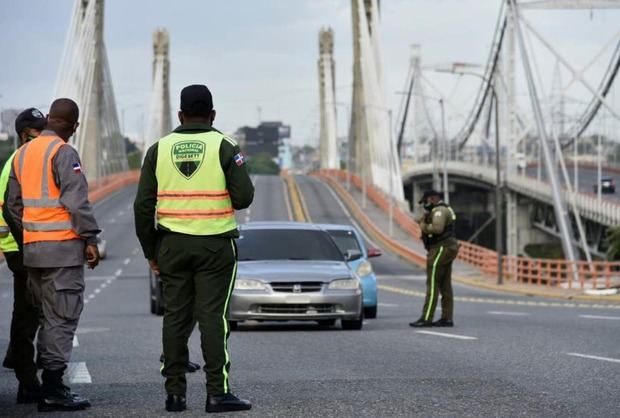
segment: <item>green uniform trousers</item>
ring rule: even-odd
[[[453,320],[453,297],[451,281],[452,264],[458,253],[458,244],[456,240],[450,239],[443,244],[429,249],[427,256],[426,271],[427,269],[426,296],[422,316],[425,321],[432,321],[436,307],[439,293],[441,293],[442,319],[449,320]]]
[[[165,387],[167,394],[185,395],[186,391],[186,373],[189,356],[187,345],[194,319],[198,321],[207,382],[207,392],[212,395],[221,395],[229,392],[228,376],[230,365],[227,342],[230,331],[227,318],[229,301],[234,287],[237,264],[236,244],[232,238],[187,235],[174,233],[165,233],[161,238],[157,255],[157,260],[163,284],[164,312],[162,337],[163,342],[164,362],[161,374],[166,378]]]

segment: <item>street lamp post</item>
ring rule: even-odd
[[[496,156],[495,160],[496,170],[495,200],[496,226],[495,236],[497,256],[497,274],[498,272],[497,285],[503,284],[503,205],[503,189],[501,179],[500,141],[499,132],[499,105],[494,80],[492,79],[489,84],[492,94],[493,102],[495,105],[495,140]],[[485,77],[475,72],[463,71],[457,71],[453,69],[451,70],[438,70],[436,71],[462,75],[470,75],[481,79],[483,83],[487,81]]]
[[[443,159],[442,166],[442,181],[443,195],[443,199],[446,204],[449,204],[448,180],[447,165],[447,141],[445,121],[445,111],[443,98],[439,98],[439,102],[441,110],[442,132],[442,155]]]

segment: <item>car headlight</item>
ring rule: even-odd
[[[359,285],[359,280],[352,278],[348,279],[341,279],[333,280],[328,286],[329,289],[336,290],[353,290],[358,289]]]
[[[371,263],[370,262],[365,260],[365,261],[361,262],[358,267],[356,271],[357,275],[361,277],[363,277],[369,275],[373,272]]]
[[[235,282],[235,290],[266,290],[267,288],[265,284],[257,280],[247,279],[237,279]]]

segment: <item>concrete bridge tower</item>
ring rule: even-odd
[[[320,96],[320,113],[321,117],[320,134],[320,166],[324,169],[335,169],[339,168],[339,159],[337,137],[335,87],[335,63],[333,57],[334,36],[331,28],[323,29],[319,32],[319,47],[320,57],[318,61]]]
[[[169,51],[169,33],[164,29],[157,29],[153,34],[153,50],[154,54],[153,61],[152,91],[149,109],[147,128],[145,135],[145,150],[161,138],[169,133],[172,128],[169,83],[170,70]]]

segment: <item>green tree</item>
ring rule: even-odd
[[[606,256],[608,260],[616,260],[620,258],[620,226],[612,228],[608,228],[606,236],[605,241],[606,248],[607,246]]]
[[[260,153],[253,156],[249,157],[247,162],[248,166],[248,170],[250,174],[258,174],[277,175],[280,171],[280,167],[273,160],[272,156],[267,153]]]

